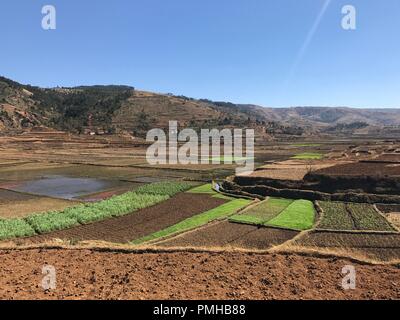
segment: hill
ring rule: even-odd
[[[82,86],[70,88],[41,88],[29,85],[24,85],[0,76],[0,131],[23,130],[29,128],[41,126],[78,133],[89,131],[95,131],[108,133],[125,132],[141,136],[150,128],[167,128],[169,120],[177,120],[181,126],[189,126],[195,128],[250,127],[256,129],[258,133],[276,135],[280,134],[301,135],[325,132],[325,133],[374,132],[391,129],[398,130],[400,123],[400,109],[359,109],[343,107],[313,107],[269,108],[248,104],[236,104],[228,102],[218,102],[205,99],[195,99],[187,97],[139,91],[132,87],[111,85]]]

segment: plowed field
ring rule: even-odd
[[[400,269],[394,266],[363,264],[339,258],[320,258],[295,255],[228,253],[132,253],[102,252],[91,250],[34,250],[0,251],[1,262],[0,269],[0,299],[324,299],[400,299]],[[40,284],[43,278],[42,269],[44,264],[55,266],[56,275],[56,290],[44,291]],[[357,276],[356,289],[344,291],[341,285],[343,277],[341,272],[343,267],[350,264],[356,268]]]
[[[270,248],[271,246],[280,244],[294,237],[299,232],[270,228],[261,227],[230,222],[226,221],[222,221],[204,227],[167,240],[159,243],[156,245],[163,247],[228,247],[248,249],[257,249],[261,250]]]

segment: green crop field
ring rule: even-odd
[[[324,156],[323,154],[319,153],[301,153],[292,157],[292,159],[305,160],[319,160],[323,158]]]
[[[277,216],[269,221],[268,221],[266,225],[296,230],[306,230],[312,228],[314,221],[315,217],[315,213],[313,203],[307,200],[297,200],[293,202],[284,210]]]
[[[229,220],[233,222],[249,224],[263,225],[275,217],[290,205],[294,201],[290,199],[276,198],[271,197],[257,205],[246,210],[242,214],[232,216]]]
[[[5,240],[5,239],[21,237],[34,235],[35,233],[34,229],[25,221],[22,219],[1,219],[0,222],[0,240]]]
[[[250,203],[251,203],[251,200],[241,199],[235,199],[218,207],[197,215],[182,221],[172,226],[139,239],[132,242],[132,244],[140,244],[149,241],[180,233],[186,231],[199,227],[214,220],[227,217],[233,214]]]
[[[172,196],[180,192],[186,191],[192,187],[193,187],[193,184],[188,182],[176,182],[166,181],[164,182],[159,182],[146,185],[142,186],[138,188],[133,191],[137,194],[156,195],[168,196]]]
[[[131,213],[140,209],[145,208],[166,200],[172,196],[178,193],[189,189],[193,185],[185,182],[164,182],[146,185],[139,188],[132,192],[128,192],[108,199],[93,203],[89,203],[67,208],[61,211],[56,211],[34,214],[25,218],[6,219],[0,220],[0,239],[9,239],[19,237],[45,233],[68,228],[81,224],[85,224]]]
[[[216,194],[216,191],[213,190],[211,184],[204,184],[206,185],[201,185],[197,187],[193,188],[186,192],[190,193],[194,193],[209,194]]]
[[[205,184],[191,189],[187,191],[188,193],[203,194],[207,194],[213,197],[214,198],[218,198],[227,200],[231,200],[235,198],[231,197],[221,194],[212,189],[212,184]]]
[[[347,211],[346,204],[342,202],[319,201],[319,203],[324,213],[323,214],[318,228],[324,229],[337,230],[351,230],[355,229],[354,223],[351,217]]]
[[[395,231],[394,229],[386,219],[376,211],[372,205],[368,204],[349,203],[347,205],[355,221],[356,225],[359,230],[364,230],[385,231]]]
[[[394,229],[386,219],[376,211],[371,204],[350,203],[338,202],[320,201],[320,205],[324,213],[318,228],[322,229],[339,230],[357,230],[380,231],[394,231]]]

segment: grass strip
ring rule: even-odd
[[[314,207],[312,202],[307,200],[296,200],[291,204],[276,217],[267,222],[265,225],[279,227],[296,230],[307,230],[312,228],[314,222],[315,216]]]
[[[251,200],[243,199],[235,199],[231,201],[215,208],[205,212],[184,220],[174,225],[167,228],[154,233],[131,242],[133,244],[140,244],[149,241],[161,238],[193,229],[201,226],[217,219],[223,218],[229,216],[233,214],[238,210],[251,203]]]
[[[292,157],[292,159],[305,160],[318,160],[322,159],[324,155],[319,153],[301,153]]]
[[[193,188],[188,191],[188,193],[201,194],[217,194],[217,192],[212,189],[212,184],[204,184],[206,185],[201,185],[197,187]]]

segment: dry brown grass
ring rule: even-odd
[[[0,204],[0,218],[8,218],[25,217],[31,214],[41,212],[56,210],[62,210],[68,207],[74,206],[80,203],[78,202],[58,199],[48,198],[38,198],[36,199],[28,199],[30,200],[11,202],[13,203]]]
[[[255,177],[260,177],[273,179],[288,180],[302,180],[308,172],[330,167],[335,165],[339,162],[337,161],[328,160],[314,161],[285,160],[287,161],[278,162],[271,164],[265,165],[261,167],[256,171],[250,174],[250,176]]]
[[[338,248],[331,249],[312,247],[305,247],[293,245],[289,241],[281,245],[265,250],[236,248],[230,247],[157,247],[150,245],[144,245],[136,246],[128,244],[118,244],[101,241],[84,241],[74,244],[69,241],[65,241],[58,239],[38,244],[18,244],[18,241],[14,242],[4,242],[0,243],[0,250],[16,250],[20,251],[41,249],[50,250],[91,250],[97,252],[132,253],[140,254],[149,253],[159,254],[166,253],[178,253],[182,252],[193,253],[237,253],[262,255],[269,254],[295,255],[319,258],[341,258],[361,264],[378,265],[400,265],[400,259],[394,259],[390,261],[382,261],[366,256],[361,252],[345,250]]]

